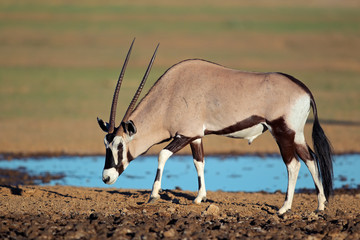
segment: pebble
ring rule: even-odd
[[[173,213],[177,210],[176,209],[172,207],[168,207],[170,208],[167,208],[167,212],[172,213]]]
[[[219,214],[220,210],[218,206],[214,204],[210,204],[202,214],[203,215],[212,215],[214,216]]]
[[[170,230],[164,232],[163,234],[165,238],[171,238],[175,236],[176,232],[172,227]]]
[[[314,212],[311,212],[311,213],[308,218],[309,221],[316,220],[320,219],[319,218],[318,214]]]

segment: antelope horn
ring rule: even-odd
[[[149,64],[142,80],[131,102],[123,118],[122,122],[127,122],[130,115],[133,111],[137,101],[139,97],[144,86],[148,76],[153,64],[159,45],[159,43],[156,48]],[[119,133],[120,135],[120,130]]]
[[[113,133],[115,128],[115,120],[117,104],[118,99],[119,95],[119,91],[121,87],[122,82],[125,72],[127,65],[131,52],[135,39],[136,38],[134,38],[131,44],[130,48],[128,52],[124,63],[118,79],[113,98],[111,109],[109,124],[110,125],[109,128],[108,133]]]

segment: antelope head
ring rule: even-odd
[[[115,127],[115,119],[117,103],[122,81],[135,39],[134,39],[127,54],[125,61],[119,76],[113,97],[109,123],[105,122],[97,117],[97,120],[99,125],[102,130],[107,133],[104,139],[104,143],[106,148],[106,155],[102,178],[105,184],[113,184],[119,176],[127,167],[132,158],[130,153],[129,155],[128,145],[137,131],[135,125],[131,119],[129,118],[135,107],[137,101],[139,97],[150,71],[156,55],[159,44],[157,46],[142,80],[126,112],[121,122],[118,127]]]

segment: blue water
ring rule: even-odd
[[[157,156],[148,156],[140,157],[131,162],[129,166],[113,185],[105,185],[102,181],[102,171],[104,164],[105,156],[95,156],[93,157],[65,157],[34,159],[30,158],[26,159],[16,159],[9,161],[0,161],[0,168],[9,169],[24,169],[31,174],[38,175],[48,172],[52,174],[64,174],[65,178],[58,180],[53,180],[48,184],[53,185],[59,184],[63,185],[93,187],[112,187],[130,189],[151,189],[157,168]],[[240,191],[245,191],[249,192],[262,191],[272,192],[279,190],[285,193],[287,186],[287,173],[285,165],[279,155],[262,157],[250,155],[248,156],[207,156],[205,167],[205,181],[207,190]],[[174,155],[168,160],[165,166],[162,184],[162,189],[172,189],[179,187],[184,190],[196,191],[198,182],[195,168],[191,156],[178,156]],[[357,188],[360,183],[360,154],[353,154],[351,155],[341,155],[335,156],[334,169],[334,177],[335,175],[334,187],[339,188],[346,186],[349,188]],[[313,189],[314,185],[310,174],[305,164],[301,161],[301,167],[296,187],[296,189],[300,189],[304,188]]]

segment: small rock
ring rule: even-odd
[[[164,232],[163,234],[165,238],[170,238],[174,237],[176,233],[174,229],[172,228],[169,230]]]
[[[269,221],[268,219],[269,223],[276,225],[274,224],[279,224],[280,223],[279,218],[277,215],[273,215],[275,216],[270,217]]]
[[[167,212],[172,213],[173,213],[177,210],[176,209],[172,207],[168,207],[170,208],[167,208]]]
[[[198,217],[198,213],[194,212],[195,211],[190,211],[188,215],[187,214],[187,218],[189,218],[189,219]]]
[[[319,218],[318,214],[314,212],[313,212],[309,215],[308,220],[312,221],[313,220],[318,220]]]
[[[133,232],[129,229],[125,227],[119,227],[118,229],[117,227],[114,233],[115,236],[119,236],[132,233]]]
[[[27,188],[24,192],[28,194],[32,194],[36,192],[35,191],[33,188]]]
[[[124,208],[121,210],[120,211],[121,216],[122,215],[126,215],[129,211],[128,209]]]
[[[283,215],[279,215],[279,219],[280,218],[284,220],[287,220],[289,218],[288,215],[289,214],[281,214]]]
[[[87,233],[83,230],[79,230],[79,231],[72,232],[68,232],[65,237],[67,239],[78,239],[85,238],[86,234]]]
[[[220,211],[219,207],[218,206],[214,204],[210,204],[202,214],[205,215],[218,215]]]

